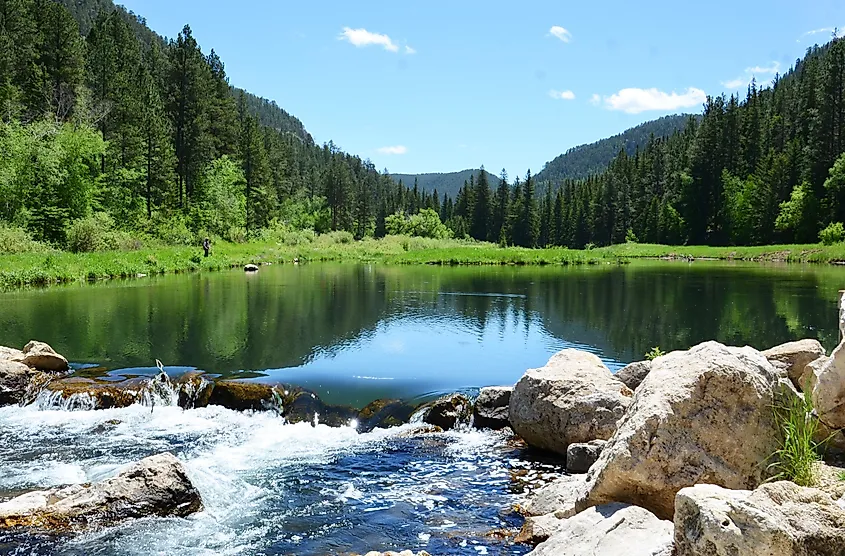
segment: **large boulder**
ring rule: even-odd
[[[220,406],[237,411],[277,409],[281,412],[282,393],[270,385],[260,383],[235,380],[223,380],[215,383],[208,397],[208,404]]]
[[[47,372],[54,372],[61,373],[69,371],[68,361],[65,357],[55,352],[52,347],[45,343],[33,340],[26,344],[23,350],[24,357],[21,362],[34,369]]]
[[[560,518],[553,514],[538,516],[530,516],[526,518],[520,531],[514,539],[515,543],[535,545],[542,543],[558,532],[562,527],[565,518]]]
[[[683,489],[678,493],[674,518],[676,556],[728,556],[756,554],[770,556],[840,556],[845,554],[845,510],[838,506],[829,495],[816,489],[800,487],[790,482],[767,483],[754,490],[729,490],[715,485],[703,484]]]
[[[597,439],[608,439],[615,432],[618,421],[631,403],[633,392],[626,386],[614,378],[612,374],[596,355],[568,348],[554,355],[543,368],[528,370],[516,385],[511,396],[509,411],[509,419],[513,430],[531,446],[565,455],[568,444],[588,442]]]
[[[533,492],[522,507],[523,512],[530,516],[539,516],[553,514],[560,519],[571,517],[576,514],[576,506],[579,500],[583,499],[587,493],[587,484],[583,475],[577,476],[571,476],[567,475],[545,485]]]
[[[807,365],[795,385],[800,390],[812,393],[817,385],[819,376],[826,365],[831,361],[831,357],[824,356],[815,360]]]
[[[31,492],[0,504],[0,528],[25,527],[54,532],[109,526],[127,519],[152,516],[167,517],[183,517],[202,510],[202,501],[200,495],[187,476],[181,462],[172,454],[164,453],[146,458],[130,466],[114,477],[92,485],[77,485],[45,491]]]
[[[373,401],[358,412],[357,419],[359,432],[368,432],[376,428],[387,428],[397,426],[408,422],[414,411],[414,407],[400,400],[392,399],[379,399]]]
[[[8,405],[12,405],[19,404],[24,398],[31,380],[36,373],[27,366],[19,362],[8,360],[0,360],[0,407]]]
[[[425,423],[440,427],[444,430],[454,429],[457,425],[468,422],[472,409],[472,404],[468,398],[461,394],[455,394],[437,399],[430,407],[424,418]]]
[[[150,380],[141,378],[131,379],[119,382],[101,382],[79,376],[49,381],[44,387],[43,394],[49,396],[43,403],[69,410],[98,410],[128,407],[142,401],[149,390]]]
[[[674,512],[675,495],[682,488],[700,483],[712,483],[735,489],[754,488],[764,480],[766,461],[780,444],[772,410],[779,382],[779,374],[761,354],[752,348],[727,347],[715,342],[707,342],[684,352],[674,352],[655,360],[651,372],[637,390],[633,403],[587,476],[589,495],[578,507],[584,507],[612,502],[627,502],[647,508],[663,519],[671,518]]]
[[[797,388],[801,389],[803,385],[799,381],[807,365],[820,358],[825,356],[825,350],[817,340],[811,339],[805,339],[780,345],[762,352],[763,356],[777,369],[784,371]]]
[[[619,370],[615,375],[616,378],[621,381],[632,390],[636,390],[651,370],[652,362],[650,361],[642,361],[632,363]]]
[[[590,555],[613,556],[672,556],[673,546],[673,522],[661,520],[645,509],[624,504],[609,504],[588,509],[571,518],[563,520],[552,528],[553,533],[549,539],[539,545],[529,554],[535,556],[577,556]]]
[[[481,389],[478,398],[476,399],[473,411],[473,424],[475,428],[499,430],[509,426],[509,406],[513,387],[508,387],[500,386],[498,387],[486,387]]]
[[[10,361],[21,362],[25,356],[23,351],[14,348],[10,348],[5,346],[0,346],[0,361]]]
[[[840,429],[845,428],[845,342],[841,342],[833,352],[830,359],[817,374],[816,383],[812,392],[812,396],[815,408],[820,420],[827,426],[833,429]]]
[[[588,443],[582,443],[570,444],[567,449],[566,462],[566,468],[569,473],[586,473],[589,469],[598,459],[604,446],[608,442],[603,440],[595,440]]]

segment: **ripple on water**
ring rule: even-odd
[[[157,452],[173,451],[185,462],[188,474],[203,496],[205,511],[186,519],[144,519],[70,539],[0,536],[0,549],[25,554],[114,555],[182,554],[318,554],[375,549],[410,548],[442,554],[464,554],[472,546],[492,554],[523,554],[528,550],[483,536],[487,530],[520,525],[509,509],[517,499],[510,492],[509,468],[514,455],[498,433],[467,431],[408,438],[396,437],[409,426],[360,434],[352,428],[313,427],[305,423],[287,425],[272,413],[234,412],[217,406],[185,411],[176,407],[134,407],[101,411],[40,410],[33,408],[0,408],[0,499],[30,489],[99,480],[115,473],[121,466]]]

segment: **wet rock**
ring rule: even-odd
[[[500,430],[509,426],[509,405],[513,387],[508,387],[501,386],[497,387],[486,387],[481,389],[473,409],[473,424],[475,428],[484,429]]]
[[[587,493],[587,485],[584,475],[578,476],[564,476],[536,490],[524,505],[523,510],[528,516],[537,516],[553,514],[562,519],[570,517],[576,514],[576,506],[579,500],[583,499]]]
[[[432,425],[421,425],[400,433],[395,438],[413,438],[419,436],[440,433],[444,432],[442,428]]]
[[[415,553],[410,550],[405,550],[401,552],[388,551],[388,552],[369,551],[365,556],[431,556],[428,552],[422,551]]]
[[[817,381],[812,393],[814,405],[821,421],[828,427],[832,429],[845,429],[845,340],[834,350],[829,361],[823,365],[817,376]]]
[[[204,377],[203,373],[195,371],[186,373],[179,378],[174,384],[178,397],[177,402],[180,408],[189,409],[208,407],[214,387],[213,383]]]
[[[261,411],[279,407],[281,399],[279,392],[269,385],[260,383],[240,381],[230,381],[224,380],[215,383],[208,397],[208,405],[217,405],[233,410],[239,411],[254,410]]]
[[[114,477],[92,485],[76,485],[52,490],[31,492],[0,504],[0,528],[24,527],[55,532],[86,529],[109,526],[128,519],[152,516],[167,517],[183,517],[202,510],[202,501],[198,492],[188,478],[182,465],[176,457],[168,452],[146,458],[130,466]]]
[[[642,508],[623,504],[609,504],[588,509],[569,519],[561,520],[548,540],[540,544],[529,554],[535,556],[578,556],[589,555],[616,556],[673,556],[673,525],[671,521],[660,520],[652,513]]]
[[[472,409],[472,405],[469,399],[460,393],[437,399],[430,407],[424,419],[424,422],[432,425],[438,426],[445,430],[450,430],[454,428],[459,424],[468,422]]]
[[[361,432],[368,432],[376,428],[388,428],[401,425],[408,422],[414,410],[413,407],[400,400],[380,399],[372,402],[362,409],[357,416],[357,420],[359,424],[358,429]]]
[[[568,444],[588,442],[597,439],[608,439],[616,430],[616,424],[631,403],[633,392],[626,386],[614,378],[612,374],[596,355],[568,348],[553,356],[543,368],[528,370],[515,386],[509,405],[509,420],[515,432],[531,446],[565,455]]]
[[[563,520],[552,514],[540,516],[530,516],[526,518],[522,528],[514,540],[514,542],[524,544],[536,545],[545,541],[560,530]]]
[[[652,365],[652,361],[641,361],[629,364],[617,372],[614,376],[625,384],[632,391],[636,390],[651,370]]]
[[[296,390],[287,393],[283,399],[283,413],[285,420],[289,423],[309,422],[314,424],[318,423],[333,427],[347,426],[358,417],[358,412],[352,408],[343,406],[333,406],[323,403],[317,395],[306,390]]]
[[[678,493],[674,518],[677,556],[724,556],[762,554],[770,556],[840,556],[845,553],[845,511],[836,504],[830,496],[816,489],[800,487],[790,482],[767,483],[754,490],[729,490],[715,485],[703,484],[683,489]]]
[[[55,372],[62,373],[68,371],[69,367],[67,359],[63,356],[55,352],[52,347],[45,343],[33,340],[26,344],[23,350],[24,357],[21,362],[34,369],[47,372]]]
[[[761,354],[752,348],[728,347],[709,341],[684,352],[675,352],[654,360],[652,370],[637,390],[633,403],[586,477],[590,486],[588,498],[579,502],[579,508],[613,502],[631,503],[644,507],[662,518],[670,518],[674,512],[675,495],[682,488],[701,483],[714,483],[730,488],[754,488],[763,481],[768,459],[780,444],[772,409],[779,386],[779,374]]]
[[[799,341],[791,342],[777,346],[761,353],[777,369],[785,371],[787,376],[799,390],[804,386],[799,381],[807,365],[820,358],[825,356],[825,350],[817,340],[805,339]]]
[[[19,362],[8,360],[0,360],[0,407],[8,405],[12,405],[19,404],[24,398],[31,380],[36,373],[27,366]]]
[[[566,467],[568,472],[573,473],[586,473],[589,469],[598,459],[604,446],[607,442],[603,440],[595,440],[588,443],[582,443],[570,444],[567,449]]]
[[[52,395],[51,403],[64,405],[68,409],[75,409],[98,410],[128,407],[142,400],[149,387],[149,381],[145,379],[133,379],[116,383],[106,382],[99,382],[89,379],[77,377],[73,377],[64,379],[52,380],[44,386],[44,394]]]

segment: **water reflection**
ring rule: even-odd
[[[282,266],[266,268],[253,277],[238,272],[164,277],[129,282],[14,292],[0,295],[0,345],[20,346],[33,337],[47,341],[75,362],[100,366],[88,373],[141,374],[148,372],[154,359],[226,376],[262,376],[312,387],[333,403],[385,396],[409,397],[429,392],[515,381],[526,368],[540,365],[555,351],[572,345],[596,352],[613,368],[639,358],[654,345],[666,350],[684,348],[708,339],[764,347],[802,337],[819,338],[830,350],[837,339],[836,296],[845,279],[843,268],[661,262],[578,268],[456,268],[331,265]]]

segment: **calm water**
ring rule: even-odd
[[[526,368],[542,365],[556,350],[573,346],[596,352],[612,369],[639,358],[651,348],[680,349],[711,339],[763,348],[796,338],[815,337],[831,350],[837,336],[837,291],[845,286],[845,269],[822,267],[772,267],[695,262],[573,268],[461,268],[310,265],[270,267],[251,277],[240,272],[164,277],[91,286],[22,291],[0,295],[0,345],[20,346],[33,337],[49,342],[86,374],[112,378],[151,373],[154,359],[162,360],[173,375],[192,367],[223,376],[301,384],[317,391],[328,402],[361,406],[378,397],[422,398],[436,393],[516,382]],[[72,412],[34,407],[0,409],[0,500],[29,489],[96,480],[113,474],[119,466],[156,452],[173,451],[184,461],[205,502],[206,511],[189,519],[143,520],[81,537],[61,539],[0,535],[0,554],[326,554],[396,548],[426,549],[435,554],[524,554],[527,549],[505,544],[484,533],[499,527],[518,527],[519,519],[508,510],[517,499],[510,477],[511,471],[536,464],[495,434],[463,431],[425,438],[403,439],[401,429],[359,434],[352,429],[283,424],[276,415],[239,413],[215,407],[186,411],[173,407],[137,407],[99,412]]]

